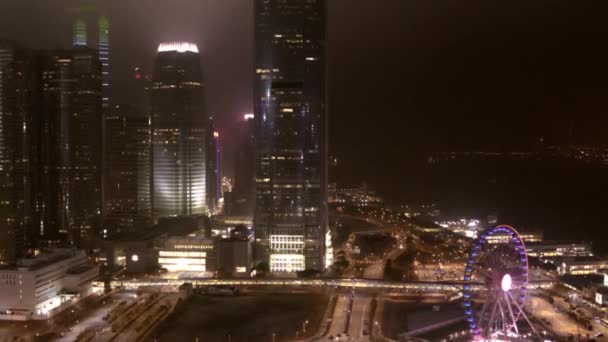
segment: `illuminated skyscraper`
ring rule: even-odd
[[[207,213],[206,171],[207,134],[207,117],[204,113],[203,86],[200,56],[196,45],[184,42],[171,42],[159,44],[154,66],[153,78],[150,90],[150,109],[152,124],[152,179],[153,189],[152,194],[153,214],[155,218],[171,216],[186,216]]]
[[[99,0],[76,0],[74,4],[71,8],[73,21],[72,36],[72,46],[82,46],[97,49],[99,54],[99,59],[102,64],[102,104],[104,108],[108,108],[110,104],[110,49],[109,38],[110,28],[109,21],[104,9]]]
[[[327,155],[325,87],[325,34],[326,0],[254,0],[255,20],[255,88],[254,93],[256,161],[256,199],[255,218],[256,260],[269,262],[271,272],[291,272],[307,269],[324,270],[324,251],[327,222],[326,180],[327,176],[326,165]]]

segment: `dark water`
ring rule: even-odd
[[[412,200],[435,200],[439,202],[442,213],[455,216],[471,216],[484,217],[489,214],[496,213],[501,223],[511,224],[520,230],[542,230],[547,240],[591,241],[597,254],[608,254],[608,167],[597,164],[593,165],[575,161],[510,160],[497,158],[485,160],[464,160],[444,162],[436,164],[420,163],[413,163],[411,168],[400,175],[393,175],[399,182],[383,181],[377,182],[378,192],[388,197],[389,201],[396,202]]]

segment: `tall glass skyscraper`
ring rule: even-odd
[[[184,42],[168,42],[159,45],[154,65],[153,80],[150,89],[150,107],[152,126],[152,196],[153,214],[156,219],[169,216],[185,216],[207,213],[206,171],[207,135],[207,118],[204,112],[204,88],[198,48],[195,44]]]
[[[102,106],[107,109],[110,104],[110,52],[109,35],[110,27],[108,18],[105,13],[104,7],[100,5],[99,0],[77,0],[71,10],[73,14],[72,46],[82,46],[97,49],[99,54],[99,59],[102,65]]]
[[[8,100],[11,96],[7,83],[10,78],[7,66],[13,61],[15,48],[12,43],[0,41],[0,265],[13,263],[17,255],[17,247],[16,249],[19,222],[24,216],[19,210],[19,203],[22,197],[18,193],[18,185],[16,180],[18,165],[14,165],[16,155],[15,152],[16,142],[21,131],[16,126],[16,118],[8,107]]]
[[[104,172],[105,199],[104,197],[105,215],[104,226],[102,236],[107,237],[119,233],[135,231],[146,227],[151,216],[150,195],[150,122],[148,117],[144,117],[133,107],[127,105],[115,106],[105,118],[105,136],[106,146]]]
[[[325,34],[326,0],[255,0],[255,93],[256,203],[254,223],[257,261],[267,261],[272,272],[292,272],[308,269],[320,270],[325,268],[325,239],[327,227],[326,190],[327,179],[326,162],[327,158],[325,76]]]
[[[16,240],[18,253],[24,247],[64,244],[73,244],[85,246],[98,226],[101,209],[101,67],[96,50],[78,47],[71,50],[46,51],[16,50],[13,60],[3,68],[2,121],[11,129],[3,139],[6,161],[10,166],[12,194],[11,205],[19,219]]]

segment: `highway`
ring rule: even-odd
[[[357,294],[353,302],[349,327],[349,335],[353,341],[357,341],[366,342],[370,341],[369,334],[369,326],[365,326],[369,324],[372,296],[364,294]]]
[[[349,314],[349,310],[351,298],[348,293],[341,293],[338,297],[330,326],[328,333],[328,336],[337,337],[344,334],[346,330],[346,326]]]

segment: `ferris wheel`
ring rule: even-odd
[[[512,226],[500,225],[484,231],[473,244],[465,267],[463,292],[464,308],[468,325],[475,341],[518,340],[521,335],[518,326],[518,321],[525,320],[534,333],[535,329],[523,311],[528,282],[528,261],[524,243],[518,233]]]

